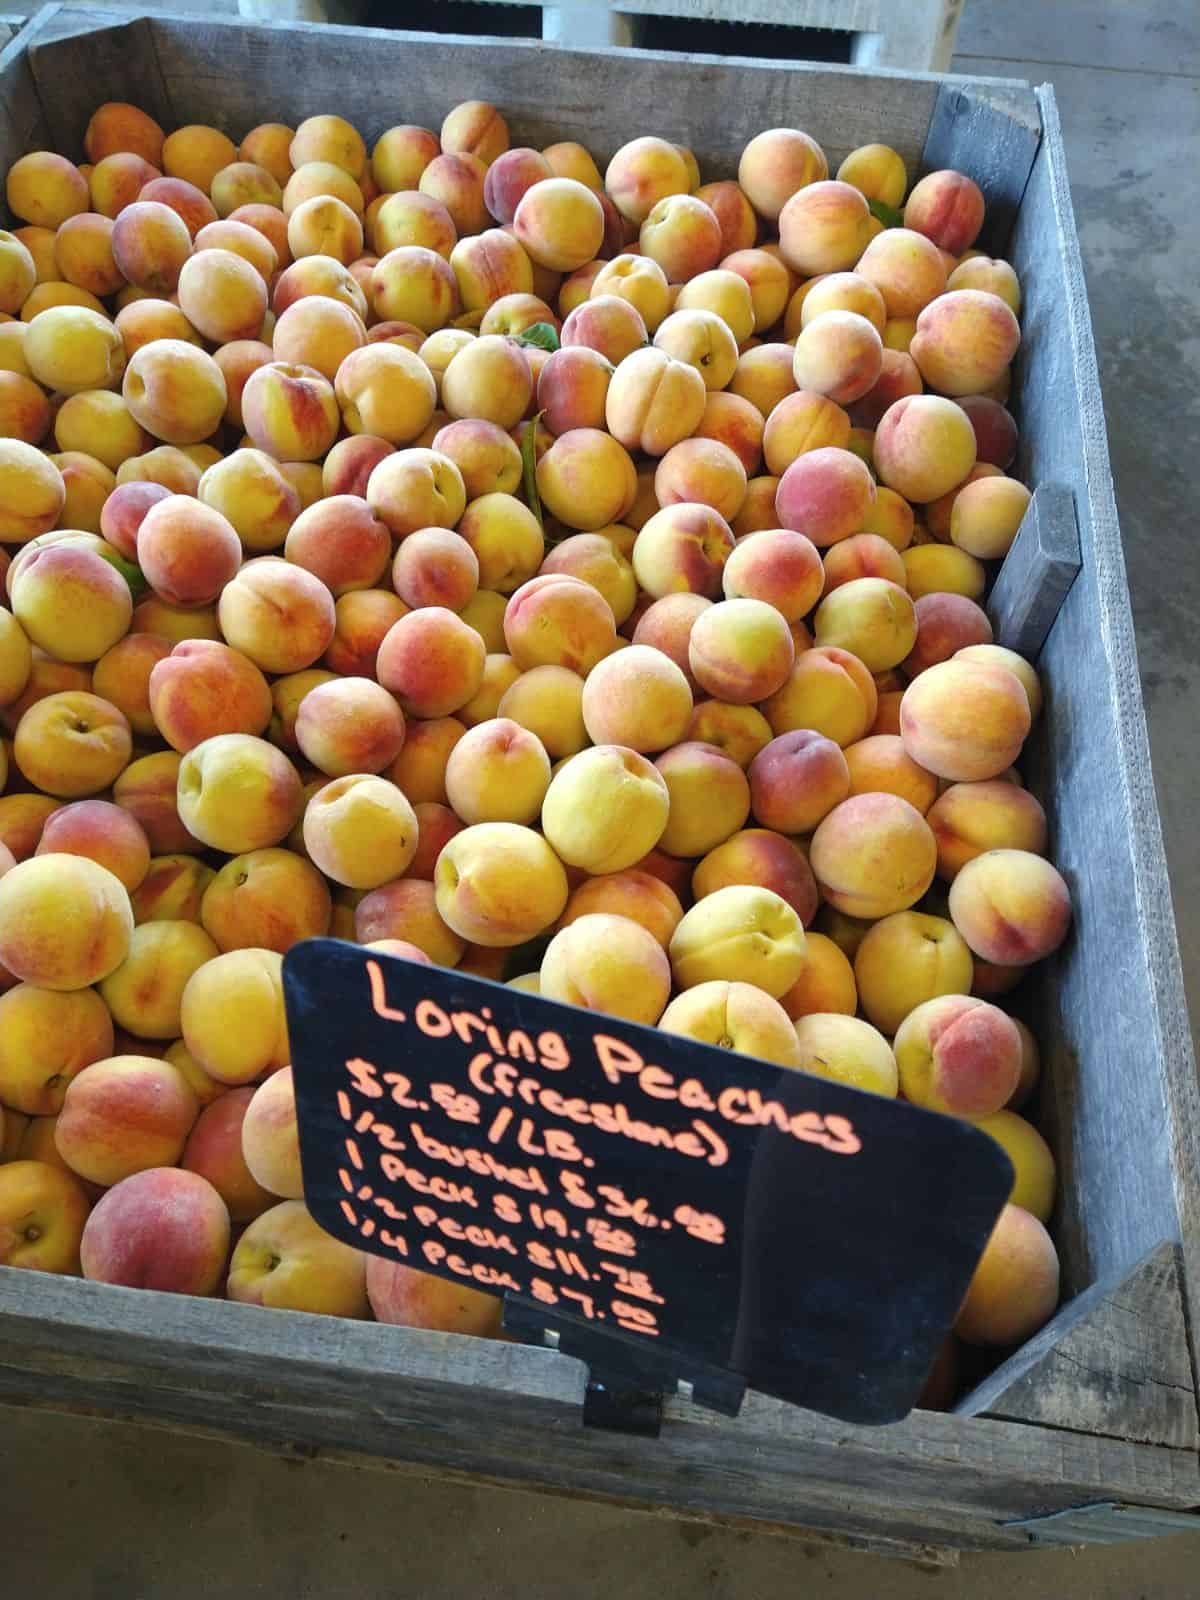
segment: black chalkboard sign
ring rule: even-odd
[[[366,1251],[521,1301],[556,1326],[583,1327],[611,1353],[611,1367],[689,1380],[720,1407],[723,1377],[845,1420],[871,1424],[898,1420],[910,1411],[1012,1185],[1012,1164],[992,1138],[961,1121],[446,969],[412,963],[339,941],[314,939],[295,946],[283,963],[306,1202],[328,1232]]]

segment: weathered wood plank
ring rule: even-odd
[[[0,139],[0,170],[5,171],[17,158],[31,150],[49,146],[50,133],[28,60],[27,47],[36,36],[42,19],[37,17],[6,41],[0,39]],[[7,225],[11,220],[0,189],[0,216]]]
[[[1200,1502],[1200,1466],[1192,1454],[1020,1424],[919,1413],[883,1430],[848,1426],[752,1393],[735,1421],[669,1401],[661,1439],[648,1440],[583,1428],[579,1418],[585,1376],[581,1364],[546,1350],[144,1292],[0,1269],[0,1400],[66,1410],[92,1407],[124,1417],[211,1428],[272,1447],[315,1446],[340,1453],[666,1508],[684,1500],[692,1512],[836,1532],[883,1531],[891,1537],[968,1548],[1021,1548],[1027,1535],[995,1523],[1104,1499],[1175,1508]]]
[[[949,167],[967,173],[980,186],[986,201],[986,216],[977,247],[995,255],[1004,255],[1041,138],[1040,118],[1032,90],[1026,85],[1012,85],[1005,91],[945,81],[939,90],[920,162],[921,174]]]
[[[93,112],[102,99],[126,100],[144,109],[169,128],[174,122],[155,54],[150,20],[101,8],[57,6],[29,46],[29,60],[46,112],[54,148],[82,160],[84,131]]]
[[[1200,1446],[1196,1397],[1182,1303],[1178,1245],[1165,1242],[1125,1278],[1093,1286],[1068,1303],[1046,1326],[959,1403],[955,1411],[962,1416],[985,1415],[1193,1450]]]
[[[1072,493],[1065,485],[1045,482],[1037,486],[1016,538],[1001,567],[986,605],[997,642],[1035,661],[1081,566],[1080,546]]]

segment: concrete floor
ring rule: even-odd
[[[729,1600],[803,1591],[829,1596],[1008,1600],[1051,1594],[1090,1600],[1166,1600],[1200,1594],[1200,1534],[1082,1550],[965,1558],[957,1571],[936,1572],[777,1537],[720,1532],[609,1508],[324,1464],[283,1462],[240,1447],[88,1421],[0,1412],[0,1593],[8,1600],[200,1600],[285,1595],[291,1600],[497,1600],[620,1595],[622,1600],[701,1592]],[[1196,773],[1194,738],[1200,670],[1193,620],[1200,589],[1191,494],[1200,405],[1200,285],[1194,268],[1200,239],[1200,11],[1184,0],[967,0],[956,68],[1054,82],[1061,104],[1103,378],[1113,461],[1131,578],[1154,759],[1193,1015],[1200,1017],[1200,834],[1191,823]]]

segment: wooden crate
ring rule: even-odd
[[[772,124],[806,127],[837,163],[851,147],[882,137],[916,169],[953,165],[973,174],[989,197],[990,248],[1009,252],[1024,285],[1023,344],[1015,392],[1023,430],[1019,471],[1038,493],[991,601],[1001,635],[1037,645],[1048,705],[1033,744],[1030,777],[1049,813],[1056,859],[1072,885],[1077,927],[1030,1000],[1047,1064],[1048,1115],[1064,1181],[1055,1226],[1068,1298],[1054,1322],[949,1415],[922,1413],[882,1430],[844,1425],[752,1393],[735,1421],[672,1400],[658,1441],[582,1428],[583,1367],[549,1350],[172,1297],[0,1269],[0,1401],[220,1433],[279,1450],[324,1454],[612,1500],[684,1516],[771,1525],[911,1554],[1122,1538],[1200,1523],[1184,1513],[1200,1505],[1195,1367],[1188,1329],[1200,1326],[1200,1106],[1154,792],[1088,312],[1054,95],[1022,84],[557,48],[551,69],[544,44],[165,18],[49,6],[0,54],[0,167],[38,146],[78,153],[89,113],[106,97],[140,103],[167,125],[213,121],[237,137],[259,120],[339,109],[371,137],[398,120],[435,126],[453,102],[483,96],[502,105],[518,143],[579,137],[603,160],[637,127],[692,145],[707,175],[730,174],[747,137]],[[1083,565],[1072,584],[1072,545]]]

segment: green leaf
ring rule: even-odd
[[[868,204],[871,214],[884,224],[885,228],[897,228],[903,226],[903,215],[901,211],[879,200],[869,200]]]
[[[545,322],[540,322],[533,325],[517,336],[517,343],[533,346],[551,353],[557,351],[560,347],[558,335],[553,325]]]
[[[544,529],[544,523],[536,481],[536,433],[542,412],[538,412],[534,418],[526,421],[523,426],[521,450],[523,469],[523,485],[528,505],[536,518],[540,527]]]
[[[148,591],[149,586],[139,567],[125,559],[114,549],[99,552],[121,575],[125,580],[135,602]]]

